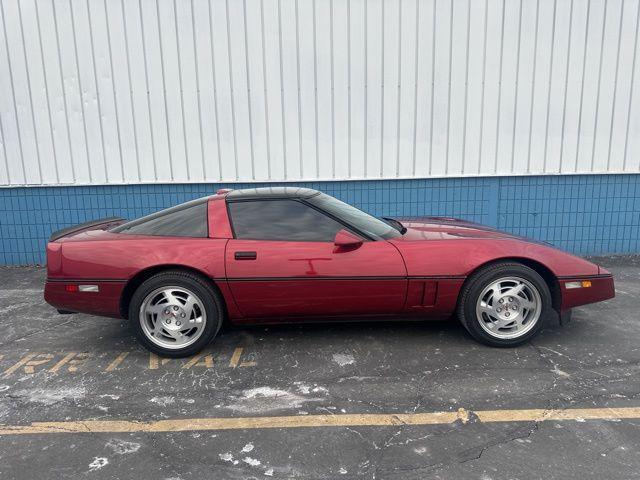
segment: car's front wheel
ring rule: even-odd
[[[542,327],[543,321],[551,309],[551,295],[545,280],[534,270],[522,264],[511,262],[502,262],[490,265],[473,273],[465,283],[461,292],[458,307],[458,317],[464,326],[475,339],[490,346],[503,347],[516,346],[526,342],[536,335]]]
[[[196,275],[180,271],[167,271],[155,275],[142,283],[132,297],[129,308],[129,320],[132,328],[140,342],[150,351],[166,357],[181,357],[193,355],[210,343],[219,331],[223,318],[222,302],[217,292],[205,281]]]

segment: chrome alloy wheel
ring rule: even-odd
[[[147,295],[142,303],[139,314],[139,319],[143,332],[150,341],[161,347],[169,349],[179,349],[189,346],[198,340],[204,331],[206,324],[206,312],[202,301],[192,292],[184,287],[172,286],[164,286],[153,291]]]
[[[493,337],[503,339],[514,339],[522,336],[532,329],[539,320],[542,309],[542,300],[538,289],[529,281],[519,277],[505,277],[497,280],[484,288],[478,299],[476,306],[476,315],[483,330]]]

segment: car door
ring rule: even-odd
[[[228,282],[238,308],[246,318],[266,317],[325,316],[397,313],[403,309],[407,285],[405,263],[396,248],[385,240],[370,241],[364,238],[359,246],[352,248],[335,247],[334,240],[336,233],[347,226],[302,202],[294,199],[229,201],[228,209],[235,236],[227,244],[225,259]]]

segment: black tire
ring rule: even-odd
[[[527,342],[539,332],[552,309],[552,300],[548,285],[542,277],[534,270],[522,264],[515,262],[500,262],[483,267],[473,273],[466,281],[463,286],[458,300],[457,313],[462,324],[475,340],[493,347],[514,347]],[[506,277],[518,277],[528,281],[539,293],[542,305],[539,318],[530,330],[515,338],[498,338],[487,333],[481,325],[481,321],[476,313],[476,307],[478,300],[484,289],[497,280]]]
[[[177,270],[171,270],[156,274],[145,281],[139,286],[132,296],[129,307],[129,323],[139,342],[147,349],[163,357],[180,358],[194,355],[207,346],[216,336],[223,322],[224,314],[223,302],[218,292],[204,279],[199,276],[189,272]],[[193,343],[183,348],[175,349],[165,348],[152,342],[145,334],[140,323],[139,315],[144,299],[153,291],[164,286],[176,286],[186,288],[198,296],[201,300],[206,313],[206,322],[204,330],[200,337]]]

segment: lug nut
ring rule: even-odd
[[[513,298],[511,297],[510,296],[508,301],[510,302],[513,302]]]
[[[501,298],[499,301],[500,304],[504,303],[504,299]]]
[[[179,326],[181,326],[181,321],[177,320],[179,321],[176,321],[176,325]]]
[[[173,306],[173,310],[176,311],[178,310],[178,306]]]
[[[169,318],[170,319],[166,319],[165,323],[168,324],[169,324],[171,323],[171,319]]]
[[[170,312],[170,310],[169,309],[165,309],[164,313],[167,314],[171,313]]]
[[[501,308],[497,308],[497,312],[501,312],[502,309]]]
[[[185,318],[186,314],[185,316],[185,313],[181,313],[180,317],[181,316],[183,318]]]
[[[514,311],[517,310],[517,307],[514,305],[512,308]]]
[[[506,317],[509,317],[510,315],[509,311],[508,313],[507,311],[505,314]]]

